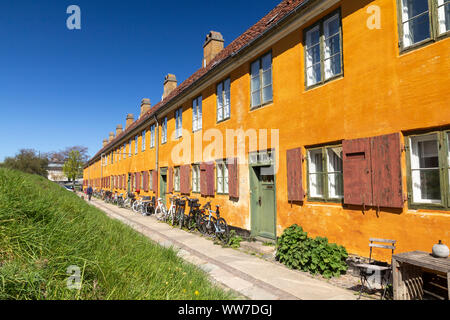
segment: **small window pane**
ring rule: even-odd
[[[414,202],[431,203],[439,203],[441,199],[439,163],[438,146],[437,134],[432,134],[426,136],[414,137],[410,140],[412,145],[411,152],[411,164],[412,176],[413,198]]]
[[[263,88],[263,103],[268,103],[266,102],[272,101],[272,85],[270,85],[268,86]]]
[[[272,58],[271,53],[269,53],[262,57],[262,70],[265,71],[270,70],[271,68],[272,62]]]
[[[261,105],[261,102],[260,91],[257,91],[252,93],[252,106],[257,106]]]
[[[259,76],[259,72],[260,66],[259,60],[254,62],[251,65],[251,76],[254,77]]]
[[[439,30],[440,34],[442,34],[450,30],[450,1],[446,0],[438,0],[438,18]]]
[[[311,197],[323,197],[324,186],[323,185],[323,159],[322,150],[318,149],[320,150],[315,150],[309,151],[309,189]]]
[[[403,42],[405,47],[409,46],[429,38],[430,36],[430,28],[429,13],[428,0],[402,0],[402,10],[403,32]]]

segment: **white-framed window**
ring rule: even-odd
[[[130,137],[129,142],[129,158],[131,158],[132,154],[132,149],[131,151],[132,145],[132,140]]]
[[[217,101],[217,122],[219,122],[228,119],[230,116],[230,87],[231,83],[230,78],[228,78],[218,84],[216,89]]]
[[[412,194],[412,199],[414,203],[442,203],[440,184],[439,149],[439,141],[437,133],[430,134],[421,136],[415,136],[410,138],[410,158],[411,172]]]
[[[145,151],[145,144],[146,146],[145,140],[146,130],[143,130],[142,135],[142,151]]]
[[[193,132],[197,131],[202,129],[202,96],[198,96],[200,97],[195,98],[192,103],[193,115]]]
[[[138,154],[138,135],[136,135],[135,138],[135,154]]]
[[[149,172],[149,180],[148,178],[149,183],[148,190],[152,190],[153,186],[153,172],[151,169]]]
[[[180,167],[174,167],[174,191],[179,192],[180,190]]]
[[[343,155],[342,150],[342,146],[328,146],[309,150],[308,151],[308,196],[311,198],[316,198],[325,200],[338,200],[343,198],[343,168],[342,161]]]
[[[123,148],[123,154],[122,152],[123,159],[126,159],[126,143],[124,143]]]
[[[161,144],[163,144],[167,142],[167,117],[164,117],[164,118],[161,124]]]
[[[326,81],[342,74],[342,44],[341,17],[339,11],[326,18],[321,20],[309,28],[305,33],[305,49],[306,85],[307,87],[322,83]]]
[[[195,193],[199,193],[200,191],[200,166],[197,164],[193,164],[192,167],[192,191]]]
[[[150,148],[154,148],[155,146],[155,137],[156,127],[154,123],[152,126],[151,124],[150,132],[151,130],[150,139]]]
[[[228,182],[229,184],[228,175],[228,168],[225,161],[221,160],[223,161],[217,161],[216,164],[216,177],[217,193],[220,194],[227,194],[229,193],[228,188]]]
[[[270,102],[273,100],[272,79],[272,54],[273,53],[269,52],[251,64],[251,107],[257,107]]]
[[[176,138],[180,138],[182,135],[182,108],[180,108],[175,111],[175,116],[176,124],[175,122],[176,127],[175,132],[175,136]]]

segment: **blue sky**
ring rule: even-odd
[[[277,5],[282,0],[174,1],[52,0],[1,0],[0,5],[0,140],[0,162],[7,156],[13,156],[20,148],[31,148],[44,152],[63,149],[68,146],[81,145],[88,147],[91,157],[101,148],[101,142],[119,123],[124,125],[127,113],[139,114],[141,98],[150,98],[153,106],[161,99],[164,76],[169,73],[176,74],[179,84],[200,67],[203,53],[202,44],[207,33],[211,30],[222,32],[227,45]],[[81,30],[67,30],[66,21],[69,16],[66,12],[67,6],[75,4],[81,8]]]

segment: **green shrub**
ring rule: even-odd
[[[323,237],[309,238],[306,232],[299,226],[295,224],[285,230],[278,240],[277,247],[276,259],[282,263],[293,269],[298,269],[309,272],[313,274],[320,274],[327,278],[339,276],[347,270],[347,265],[345,261],[348,256],[346,249],[342,246],[332,243],[328,243],[328,239]]]
[[[244,240],[243,239],[242,237],[237,235],[235,230],[231,230],[230,232],[230,236],[228,241],[226,245],[232,248],[239,248],[240,246],[240,242]]]

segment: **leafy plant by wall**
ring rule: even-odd
[[[320,274],[326,278],[337,277],[344,273],[347,269],[346,259],[348,256],[346,249],[342,246],[334,243],[328,243],[328,239],[323,237],[309,238],[306,232],[299,225],[295,224],[285,230],[277,242],[277,248],[276,259],[282,263],[293,269],[298,269],[309,272],[312,274]]]

